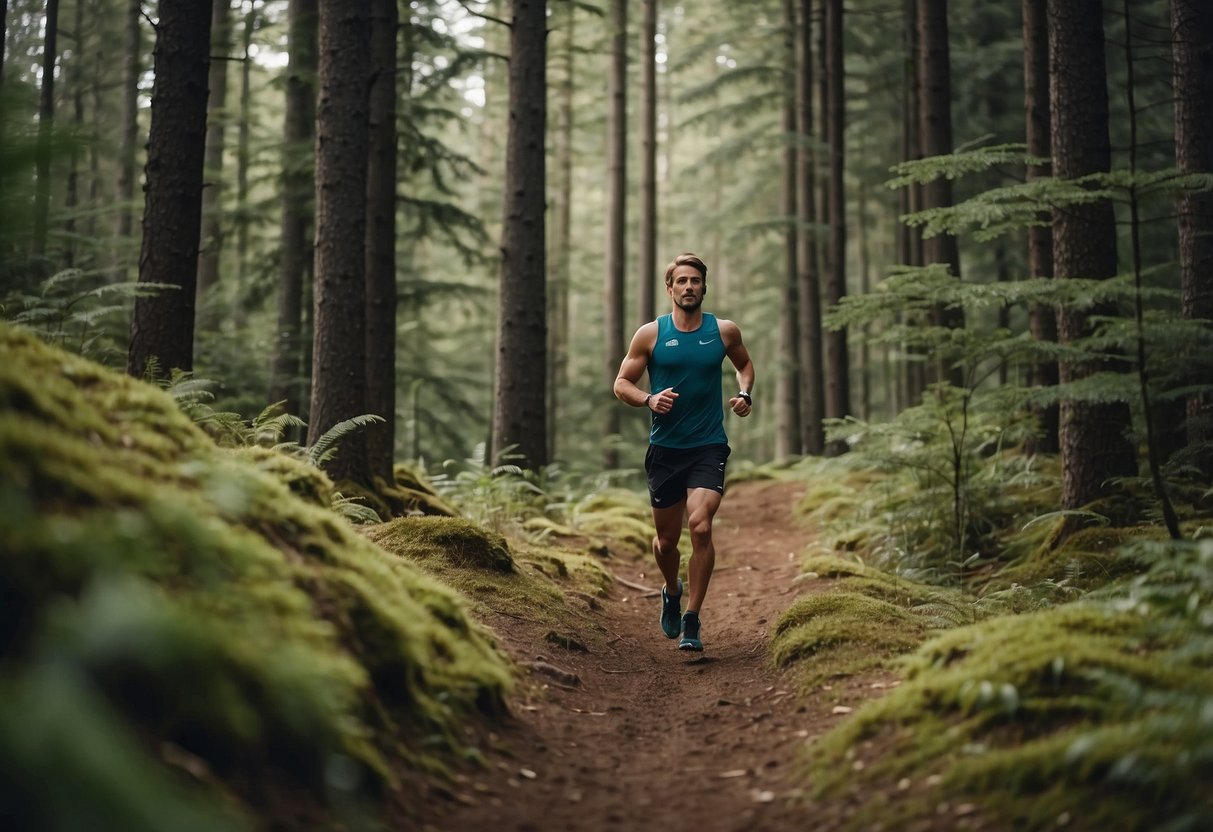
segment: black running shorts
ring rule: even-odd
[[[688,488],[709,488],[723,494],[727,459],[731,448],[726,444],[716,444],[701,447],[682,449],[650,445],[645,458],[645,466],[652,507],[659,508],[674,506],[686,499]]]

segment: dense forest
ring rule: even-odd
[[[441,575],[395,565],[409,544],[380,526],[440,515],[506,560],[565,532],[647,542],[646,511],[635,506],[649,421],[613,398],[611,386],[635,328],[666,311],[665,264],[691,250],[708,264],[706,309],[739,324],[757,369],[753,417],[729,423],[733,479],[795,478],[807,486],[801,509],[818,535],[804,572],[919,618],[863,606],[858,617],[919,633],[914,643],[863,642],[879,665],[907,653],[909,684],[814,747],[819,780],[830,788],[830,760],[931,703],[952,702],[966,747],[1041,740],[1039,747],[944,779],[963,794],[1031,765],[1017,789],[1102,796],[1110,782],[1127,794],[1078,826],[1155,806],[1159,828],[1199,828],[1213,813],[1198,784],[1213,776],[1210,703],[1213,483],[1213,7],[1205,0],[1035,0],[986,4],[923,0],[702,0],[412,0],[4,0],[0,86],[0,504],[3,556],[1,700],[28,705],[58,689],[47,659],[99,668],[140,621],[163,633],[99,685],[114,700],[155,676],[163,697],[190,697],[156,662],[176,650],[226,667],[201,687],[230,706],[198,739],[167,706],[142,723],[135,745],[161,733],[247,803],[271,768],[280,794],[308,793],[307,818],[357,825],[332,760],[354,761],[369,794],[419,760],[381,737],[455,736],[467,714],[499,714],[510,688],[508,665]],[[985,689],[1001,660],[989,643],[1062,643],[1063,635],[1092,639],[1079,680],[1044,684],[1056,656],[1007,650],[1012,681]],[[770,650],[777,668],[822,656],[806,628],[829,611],[808,595],[785,612]],[[0,798],[20,793],[53,758],[29,752],[19,722],[0,719]],[[281,660],[268,670],[228,644],[261,616],[281,617]],[[221,808],[165,790],[162,803],[123,803],[225,829]],[[81,763],[64,787],[136,795],[131,783],[93,779]],[[974,669],[951,701],[940,676],[962,654]],[[1058,816],[1049,802],[994,815],[1030,825]],[[884,734],[887,748],[920,760],[948,752]],[[223,600],[219,575],[257,584],[247,600]],[[122,739],[111,752],[135,778],[147,763]],[[240,710],[277,713],[254,741]],[[196,623],[229,615],[219,635],[199,636]],[[96,693],[72,687],[70,705],[89,711]],[[271,826],[310,828],[270,807]],[[51,603],[62,595],[80,601],[74,619]],[[130,571],[164,596],[112,577]],[[1062,756],[1073,763],[1072,781],[1050,768]],[[36,800],[20,820],[52,818]],[[1016,734],[1010,712],[1037,720]],[[918,730],[942,734],[938,712]],[[274,699],[298,682],[300,699]]]
[[[659,276],[675,253],[694,249],[710,263],[713,307],[747,331],[761,371],[756,424],[735,439],[742,457],[756,462],[845,449],[822,438],[827,420],[886,421],[920,403],[930,384],[1001,393],[1017,412],[1036,414],[1040,451],[1065,447],[1068,509],[1094,498],[1105,478],[1133,473],[1150,423],[1159,465],[1203,435],[1197,423],[1204,328],[1184,323],[1208,317],[1206,200],[1208,84],[1202,15],[1169,3],[1082,4],[1069,31],[1040,4],[979,9],[924,2],[836,8],[834,3],[656,5],[552,3],[538,31],[511,24],[503,4],[381,4],[329,22],[309,3],[215,3],[212,16],[173,17],[174,5],[7,2],[5,20],[6,208],[5,311],[106,363],[169,377],[176,369],[211,382],[218,409],[250,415],[275,402],[310,424],[310,442],[340,421],[370,413],[386,420],[348,441],[370,445],[367,465],[347,454],[340,473],[368,482],[394,458],[441,463],[516,454],[527,468],[614,473],[645,427],[614,406],[609,387],[627,336],[665,304]]]

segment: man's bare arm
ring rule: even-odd
[[[720,321],[721,335],[726,347],[726,353],[736,369],[736,375],[740,392],[748,394],[752,391],[755,380],[755,372],[752,360],[743,341],[739,327],[731,321]],[[747,416],[751,410],[751,403],[739,395],[729,399],[730,408],[739,416]]]
[[[627,354],[623,360],[613,386],[614,395],[621,401],[635,407],[643,407],[648,394],[636,385],[645,372],[656,338],[656,322],[651,322],[640,327],[633,336]]]

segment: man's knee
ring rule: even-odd
[[[681,529],[676,533],[660,533],[655,536],[653,541],[656,551],[662,555],[670,555],[677,552]]]
[[[704,513],[695,515],[689,518],[688,525],[689,530],[693,543],[698,544],[707,543],[711,541],[712,535],[712,517],[709,513],[705,512]]]

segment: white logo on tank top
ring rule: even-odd
[[[679,342],[676,338],[665,341],[664,346],[669,347],[674,347],[678,346]]]

